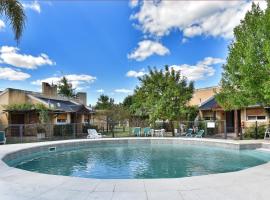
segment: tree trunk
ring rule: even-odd
[[[170,121],[170,125],[172,130],[172,136],[175,137],[174,126],[174,125],[173,121]]]

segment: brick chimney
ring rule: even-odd
[[[76,95],[76,100],[79,104],[80,103],[84,105],[87,105],[87,93],[85,92],[78,92]]]
[[[57,95],[57,85],[51,84],[52,85],[48,84],[50,83],[42,82],[42,93],[44,96],[51,97],[56,97]]]

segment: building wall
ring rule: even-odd
[[[266,111],[265,113],[265,109],[261,107],[256,107],[258,108],[246,108],[241,110],[241,122],[244,122],[244,126],[246,127],[250,127],[255,125],[254,124],[256,120],[252,120],[248,119],[248,116],[265,116],[265,120],[263,120],[257,119],[257,122],[261,124],[265,124],[269,123],[269,120]]]
[[[4,125],[8,124],[8,113],[3,112],[4,108],[4,105],[7,105],[9,100],[9,96],[8,92],[5,93],[0,96],[0,124]],[[3,126],[2,129],[4,128]]]
[[[25,91],[21,90],[9,89],[9,99],[8,103],[9,105],[12,104],[16,104],[27,103],[27,97]]]
[[[7,89],[7,90],[4,94],[0,95],[0,124],[3,124],[1,125],[5,126],[8,124],[9,114],[3,111],[4,109],[5,111],[5,105],[15,104],[26,103],[26,96],[24,91],[20,90],[11,89]]]

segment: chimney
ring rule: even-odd
[[[83,104],[83,105],[87,105],[87,93],[85,92],[78,92],[76,95],[77,99],[76,97],[77,102]]]
[[[42,83],[42,94],[45,96],[49,97],[53,97],[57,96],[57,85],[53,85],[55,84],[50,85],[49,83],[43,82]]]

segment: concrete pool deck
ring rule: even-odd
[[[0,200],[90,200],[94,199],[109,200],[159,200],[163,199],[168,200],[215,200],[219,199],[224,200],[269,200],[270,196],[270,191],[268,187],[270,184],[270,163],[235,172],[181,178],[161,179],[93,179],[41,174],[18,169],[8,166],[3,160],[10,159],[14,159],[18,156],[40,150],[55,146],[60,148],[67,145],[78,145],[95,143],[112,142],[116,143],[127,142],[132,144],[144,142],[153,143],[161,143],[180,144],[184,143],[193,144],[200,144],[237,149],[254,149],[259,148],[266,149],[270,148],[270,143],[262,140],[252,141],[241,141],[208,139],[181,138],[120,138],[115,139],[77,140],[60,141],[36,143],[5,145],[0,145]]]

